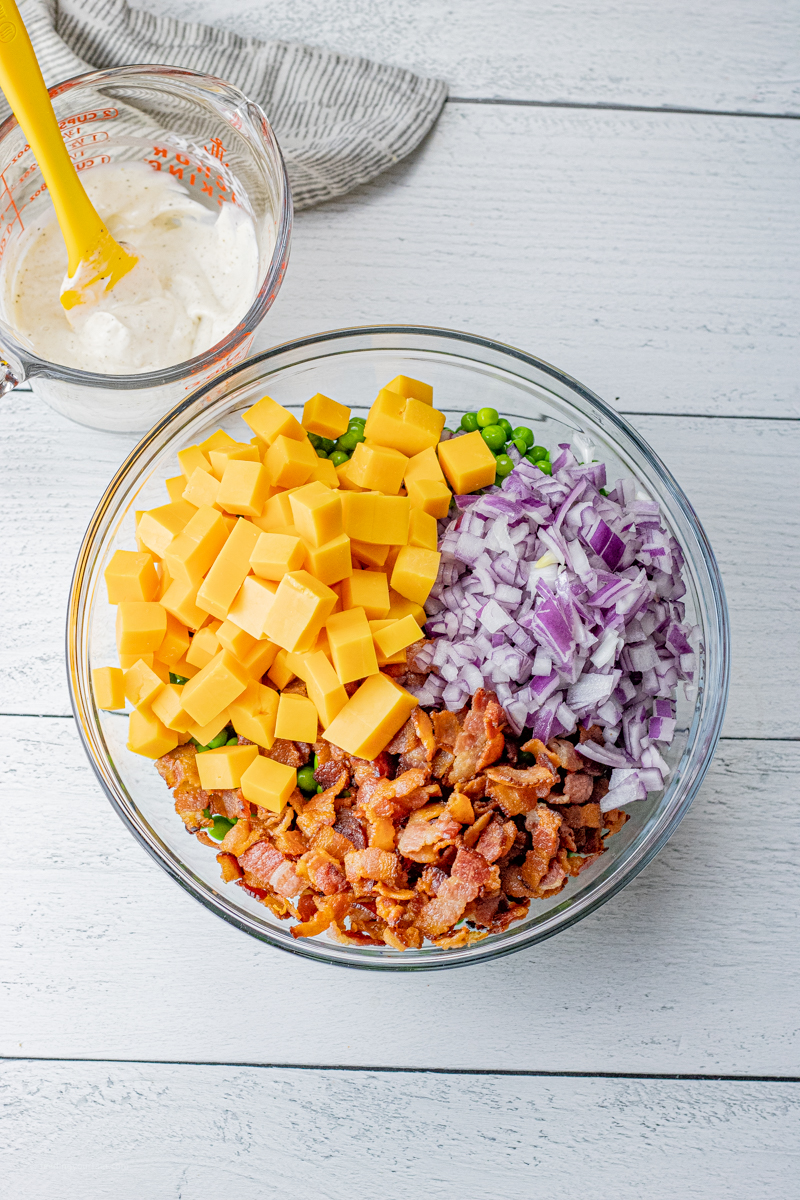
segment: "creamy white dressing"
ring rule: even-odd
[[[86,190],[112,235],[139,255],[139,264],[96,304],[66,311],[58,298],[67,270],[67,252],[52,210],[24,232],[12,262],[4,264],[0,292],[5,319],[38,357],[92,373],[131,374],[156,370],[191,359],[219,342],[241,321],[256,295],[258,280],[258,249],[253,221],[242,209],[225,201],[216,214],[197,203],[173,176],[153,171],[142,163],[94,168],[82,177]]]

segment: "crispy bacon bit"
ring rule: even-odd
[[[432,939],[438,937],[458,921],[468,902],[475,899],[482,886],[489,882],[489,866],[480,854],[466,849],[460,849],[453,864],[450,876],[440,887],[436,897],[423,908],[415,923],[425,936]]]
[[[339,792],[344,788],[347,778],[346,772],[342,772],[332,786],[308,800],[297,817],[298,828],[311,840],[322,826],[334,826],[336,819],[335,799]]]
[[[302,923],[295,926],[291,929],[292,936],[296,938],[314,936],[327,930],[333,921],[343,921],[352,906],[353,897],[351,893],[342,893],[317,900],[318,907],[315,915],[306,918]]]
[[[276,738],[271,749],[263,752],[267,757],[291,767],[300,768],[307,761],[308,756],[303,756],[298,747],[300,744]]]
[[[400,875],[400,863],[396,853],[373,848],[368,848],[363,850],[352,851],[345,855],[344,861],[346,874],[349,881],[364,879],[377,880],[394,883]]]
[[[270,877],[277,868],[284,860],[283,854],[268,839],[258,842],[249,848],[239,859],[241,866],[254,882],[257,887],[268,888]]]
[[[580,772],[568,774],[563,786],[564,794],[571,804],[583,804],[591,798],[595,781],[588,775]]]
[[[367,845],[367,835],[364,826],[352,809],[346,808],[338,811],[336,821],[333,827],[334,831],[340,834],[350,841],[355,849],[364,849]]]
[[[572,772],[581,770],[585,762],[577,753],[572,742],[565,739],[556,739],[549,741],[546,748],[557,757],[557,765],[566,770]]]
[[[243,817],[230,829],[221,842],[220,849],[229,854],[238,857],[244,853],[251,841],[251,822]]]
[[[419,863],[432,863],[436,861],[437,850],[446,844],[451,844],[460,832],[461,826],[448,811],[442,812],[431,820],[418,819],[424,810],[413,814],[405,828],[401,832],[397,845],[397,850],[402,856]]]
[[[500,804],[507,816],[511,817],[526,814],[534,810],[538,801],[548,796],[556,779],[555,775],[549,767],[539,765],[521,770],[508,766],[490,767],[486,772],[488,794]]]
[[[221,878],[226,883],[238,880],[242,877],[243,872],[235,856],[231,853],[218,853],[216,857],[221,869]]]
[[[463,727],[456,740],[454,748],[455,759],[450,772],[450,783],[457,784],[472,778],[502,756],[505,742],[502,730],[505,725],[505,715],[494,694],[480,689],[474,694],[471,711],[465,719]]]
[[[302,857],[297,865],[298,874],[305,874],[310,883],[325,896],[348,890],[348,885],[340,866],[334,858],[323,851],[314,847]]]
[[[498,859],[508,854],[515,842],[517,829],[513,821],[503,822],[496,818],[493,822],[487,826],[476,844],[475,848],[489,863],[493,863]]]

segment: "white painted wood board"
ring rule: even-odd
[[[800,1040],[795,1013],[800,971],[795,947],[800,884],[794,865],[800,822],[796,796],[800,744],[723,741],[694,807],[660,856],[617,897],[573,928],[529,951],[469,968],[433,973],[380,975],[312,964],[258,943],[214,917],[172,882],[129,835],[94,782],[71,720],[5,718],[0,721],[0,781],[5,811],[27,814],[9,840],[0,887],[0,956],[3,992],[0,1055],[489,1070],[800,1075]]]
[[[143,1200],[204,1200],[218,1196],[257,1197],[261,1200],[348,1200],[355,1195],[424,1195],[440,1200],[504,1200],[509,1196],[547,1195],[551,1200],[605,1200],[612,1195],[620,1200],[734,1200],[747,1196],[794,1200],[800,1092],[796,1085],[753,1081],[729,1082],[440,1075],[146,1064],[27,1062],[0,1065],[0,1086],[4,1107],[4,1148],[0,1152],[8,1193],[30,1200]]]
[[[412,0],[230,0],[222,11],[207,0],[145,0],[141,7],[191,20],[202,20],[244,35],[302,41],[383,61],[446,79],[455,95],[573,102],[692,106],[717,110],[800,111],[798,60],[800,9],[795,1],[708,0],[700,5],[684,0],[655,4],[650,0]]]
[[[677,477],[704,522],[722,569],[731,611],[734,659],[732,692],[725,729],[728,736],[792,736],[798,733],[796,681],[800,673],[800,644],[780,631],[795,622],[800,604],[796,567],[800,529],[795,516],[795,499],[800,478],[800,422],[757,421],[639,416],[632,419]],[[134,441],[133,437],[83,429],[40,406],[30,394],[21,393],[8,405],[1,484],[6,506],[5,569],[1,587],[6,618],[6,666],[0,712],[69,714],[63,642],[67,596],[74,562],[85,527],[108,482]]]

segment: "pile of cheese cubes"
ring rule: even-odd
[[[383,750],[416,706],[416,699],[380,668],[406,661],[406,648],[423,637],[424,605],[439,569],[436,518],[447,515],[453,490],[461,494],[494,482],[495,459],[478,432],[439,443],[445,417],[433,407],[431,387],[400,375],[378,394],[353,457],[338,467],[315,451],[306,434],[335,439],[348,428],[350,409],[319,393],[304,406],[303,423],[267,396],[242,415],[255,436],[241,443],[222,430],[178,453],[181,474],[167,481],[170,503],[137,514],[137,551],[116,551],[105,572],[109,601],[117,606],[116,629],[120,668],[102,667],[92,673],[97,707],[117,709],[131,703],[128,749],[155,759],[191,738],[203,747],[229,725],[255,746],[226,745],[197,756],[204,789],[241,787],[246,799],[278,811],[295,785],[294,771],[257,753],[280,739],[314,743],[320,735],[352,755],[372,760]],[[305,682],[307,695],[282,690],[296,677]],[[362,681],[351,696],[344,686]],[[266,673],[274,688],[260,683]]]

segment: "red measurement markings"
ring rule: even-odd
[[[0,175],[2,183],[2,189],[0,193],[0,204],[2,208],[0,212],[0,222],[2,226],[2,233],[0,233],[0,257],[3,254],[15,225],[19,225],[20,230],[24,230],[24,226],[12,194],[9,188],[3,171]]]

